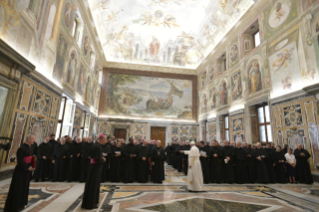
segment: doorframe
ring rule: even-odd
[[[169,141],[170,143],[169,136],[170,131],[169,133],[169,131],[170,127],[169,129],[170,124],[166,124],[154,123],[155,124],[149,123],[148,126],[148,132],[147,139],[150,140],[151,140],[151,128],[154,127],[160,127],[165,128],[165,144],[164,146],[166,147],[168,143]]]
[[[128,142],[130,134],[130,130],[131,124],[111,124],[111,131],[110,129],[111,136],[113,136],[115,131],[115,129],[126,129],[126,143]]]

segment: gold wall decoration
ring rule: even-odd
[[[224,13],[225,13],[225,8],[227,4],[227,0],[220,0],[219,2],[222,8]]]
[[[2,27],[0,33],[0,38],[4,39],[5,40],[7,35],[7,31],[8,31],[10,25],[15,26],[19,23],[20,16],[16,8],[17,8],[17,5],[16,0],[1,0],[0,3],[0,13],[3,18]]]

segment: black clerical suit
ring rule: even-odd
[[[224,146],[221,150],[223,158],[222,165],[223,177],[223,181],[226,182],[233,183],[235,178],[234,175],[234,170],[233,163],[234,151],[233,153],[234,148],[230,146]],[[225,161],[226,157],[228,157],[231,159],[226,163]]]
[[[300,183],[311,184],[314,182],[313,177],[311,173],[310,166],[308,162],[308,160],[311,156],[307,150],[303,149],[299,150],[298,148],[294,150],[294,154],[297,162],[296,163],[296,180],[300,182]],[[304,153],[305,156],[301,156],[301,153]]]
[[[234,163],[235,181],[236,183],[241,184],[245,183],[249,180],[247,180],[246,166],[246,162],[247,158],[246,157],[246,153],[244,149],[240,147],[236,147],[235,149],[234,147]]]
[[[246,167],[247,179],[249,183],[255,183],[256,181],[256,175],[255,160],[256,160],[253,156],[252,151],[253,153],[253,149],[251,148],[244,148],[246,155]]]
[[[129,143],[123,148],[122,153],[122,154],[124,158],[124,162],[123,173],[124,171],[123,177],[123,181],[124,183],[133,182],[136,180],[136,157],[137,151],[136,147],[133,143]]]
[[[66,165],[67,152],[67,148],[66,144],[63,145],[58,143],[55,146],[53,153],[52,159],[54,162],[54,167],[53,165],[54,170],[52,178],[52,182],[58,181],[62,182],[65,181],[66,177],[66,173],[67,167],[66,169],[67,163]]]
[[[286,183],[287,181],[285,170],[285,166],[284,165],[286,160],[282,153],[277,151],[273,153],[274,155],[274,161],[275,165],[274,169],[275,173],[276,183]]]
[[[260,149],[256,148],[255,148],[252,153],[254,160],[255,158],[255,163],[257,178],[257,182],[260,183],[268,183],[269,181],[269,177],[267,168],[267,164],[266,164],[265,160],[267,157],[267,153],[265,149],[261,148]],[[263,155],[266,158],[262,158]],[[260,160],[256,159],[259,158],[260,158]]]
[[[162,183],[163,180],[165,180],[164,165],[165,160],[166,162],[166,157],[164,151],[162,147],[155,147],[152,152],[151,157],[152,167],[152,171],[151,178],[154,183]]]
[[[148,180],[149,172],[149,168],[148,153],[149,149],[148,146],[145,146],[141,145],[140,147],[139,145],[137,152],[138,164],[138,168],[137,181],[140,183],[146,183]],[[144,158],[145,160],[142,159]]]
[[[41,181],[45,181],[46,178],[50,178],[49,177],[51,166],[51,160],[50,158],[53,152],[53,148],[51,144],[43,142],[43,143],[40,144],[38,148],[37,163],[36,169],[35,169],[33,178],[34,178],[37,183],[41,177]],[[45,159],[42,157],[46,157]]]
[[[110,176],[110,171],[109,167],[110,163],[110,159],[112,156],[112,154],[111,145],[107,143],[108,144],[102,145],[101,144],[102,149],[102,153],[104,154],[108,154],[106,156],[102,156],[104,157],[106,161],[103,164],[102,172],[101,177],[101,182],[103,183],[109,180]]]
[[[222,173],[221,160],[223,159],[222,154],[220,147],[216,146],[214,146],[210,148],[210,181],[213,183],[220,183],[222,180]]]
[[[89,169],[85,185],[85,189],[83,195],[82,208],[90,210],[91,210],[98,207],[97,206],[99,202],[100,191],[101,175],[102,170],[104,161],[102,154],[102,146],[100,143],[96,142],[95,144],[94,142],[90,155],[90,162]]]
[[[204,155],[200,156],[200,159],[202,171],[204,183],[207,184],[210,182],[210,176],[208,163],[209,157],[209,147],[207,146],[203,146],[205,147],[199,147],[199,149],[200,153],[205,154],[206,154],[206,158]]]
[[[112,158],[110,166],[111,170],[110,175],[110,180],[113,182],[120,182],[121,179],[122,181],[123,175],[123,157],[121,153],[122,151],[122,147],[116,147],[112,149],[114,150],[113,151]],[[118,153],[119,153],[119,155],[115,154]]]
[[[17,153],[17,164],[14,170],[9,190],[4,209],[5,212],[15,212],[23,209],[28,203],[28,198],[30,182],[32,178],[32,171],[28,170],[31,165],[30,157],[34,156],[33,148],[25,143],[18,148]]]
[[[88,170],[88,169],[90,162],[90,153],[93,146],[93,143],[92,143],[84,142],[86,143],[82,143],[82,148],[81,155],[82,153],[81,164],[81,169],[80,182],[85,182]]]

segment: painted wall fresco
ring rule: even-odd
[[[215,139],[217,139],[216,136],[216,121],[212,121],[214,122],[210,122],[206,125],[208,125],[208,137],[209,141],[208,139],[209,142]]]
[[[314,97],[309,97],[298,100],[284,103],[277,105],[272,106],[272,111],[274,123],[272,127],[275,134],[274,136],[276,144],[281,145],[288,144],[290,148],[296,149],[298,143],[302,144],[304,148],[310,152],[312,156],[309,161],[312,168],[315,169],[319,169],[319,128],[318,119],[319,117],[317,101]]]
[[[145,117],[157,117],[170,118],[191,119],[193,118],[192,109],[192,81],[188,80],[181,80],[165,78],[158,78],[141,76],[117,74],[110,74],[109,77],[107,95],[106,109],[105,113],[109,115],[134,116]]]

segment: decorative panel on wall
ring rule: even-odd
[[[208,136],[209,140],[208,141],[210,142],[215,139],[216,139],[216,123],[214,120],[213,122],[209,122],[208,125]]]
[[[171,125],[170,128],[170,141],[183,141],[183,142],[187,141],[194,140],[198,141],[198,136],[199,130],[198,126],[186,125]]]
[[[245,133],[244,124],[245,126],[244,118],[244,114],[243,114],[231,117],[230,118],[230,139],[231,141],[240,142],[244,142],[245,140]]]
[[[273,137],[276,144],[282,146],[286,143],[293,150],[297,148],[297,144],[302,144],[304,148],[308,150],[312,156],[309,161],[313,169],[319,169],[319,152],[318,121],[317,100],[313,97],[308,97],[303,99],[302,99],[284,103],[272,106],[272,125],[274,134]]]
[[[130,137],[133,137],[134,140],[147,139],[148,131],[148,124],[142,123],[133,123],[132,125],[131,123]]]
[[[23,76],[21,81],[19,85],[19,91],[18,98],[15,103],[14,114],[12,114],[12,126],[10,134],[13,139],[12,143],[11,148],[5,156],[6,158],[6,163],[16,161],[16,152],[17,150],[23,142],[27,134],[31,133],[35,135],[38,145],[42,142],[44,137],[48,136],[52,133],[55,133],[57,123],[58,113],[60,108],[61,96],[60,96],[54,92],[49,90],[41,85],[28,78]]]

